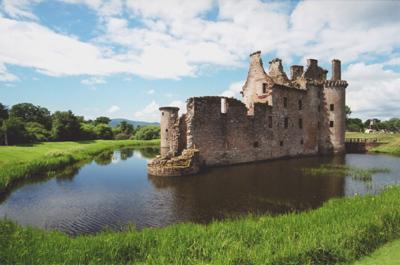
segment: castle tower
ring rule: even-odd
[[[178,117],[179,108],[175,107],[162,107],[158,109],[161,111],[160,128],[160,135],[161,139],[160,148],[160,153],[162,157],[174,156],[178,153],[179,131],[179,115]]]
[[[335,58],[332,62],[332,76],[331,80],[325,81],[323,91],[324,99],[324,113],[325,117],[324,122],[326,127],[329,134],[330,141],[331,147],[335,153],[344,153],[345,149],[345,122],[346,118],[345,109],[345,91],[347,86],[347,82],[341,79],[341,62]]]

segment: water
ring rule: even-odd
[[[326,157],[313,157],[273,161],[209,169],[207,172],[193,176],[161,178],[147,176],[146,162],[160,151],[156,148],[144,148],[135,150],[128,149],[102,154],[92,161],[73,166],[51,178],[35,180],[21,185],[9,194],[5,194],[0,200],[0,217],[6,217],[21,224],[49,229],[56,229],[71,235],[94,233],[106,229],[120,230],[132,223],[139,229],[147,227],[159,227],[180,222],[189,222],[206,223],[216,219],[239,216],[249,213],[258,214],[262,213],[277,214],[292,211],[300,211],[318,207],[325,201],[334,197],[352,196],[356,194],[376,193],[389,184],[400,183],[400,158],[384,155],[348,154],[344,156]],[[349,177],[325,176],[313,176],[304,172],[304,168],[328,164],[343,164],[360,167],[385,167],[390,169],[390,173],[379,173],[374,175],[370,183],[354,180]]]

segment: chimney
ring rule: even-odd
[[[337,59],[333,59],[332,62],[332,78],[330,79],[335,80],[341,80],[341,61]]]
[[[290,79],[293,80],[297,79],[297,78],[301,77],[302,73],[303,75],[304,67],[300,65],[292,65],[290,68]]]
[[[307,59],[307,65],[308,67],[313,66],[318,66],[318,60],[314,59]]]

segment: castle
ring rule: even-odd
[[[241,91],[243,102],[233,98],[212,96],[208,97],[195,97],[187,99],[187,112],[179,117],[177,107],[161,107],[161,155],[148,163],[148,174],[163,176],[192,174],[197,172],[204,166],[225,165],[304,155],[343,153],[345,148],[344,138],[345,128],[345,90],[348,84],[341,77],[341,61],[332,59],[332,75],[330,80],[327,79],[327,70],[318,66],[318,60],[308,58],[306,69],[299,65],[290,66],[290,79],[283,70],[282,61],[277,58],[269,62],[268,74],[264,69],[260,51],[250,54],[250,64],[247,79]]]

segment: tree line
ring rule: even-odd
[[[388,120],[383,121],[379,119],[368,119],[364,121],[358,118],[351,118],[349,117],[352,112],[349,106],[346,106],[346,130],[352,132],[363,132],[367,129],[371,129],[375,131],[380,131],[398,133],[400,132],[400,119],[398,118],[392,118]]]
[[[110,118],[102,116],[92,120],[85,120],[83,116],[77,116],[71,111],[58,111],[51,113],[47,108],[34,105],[30,103],[23,103],[15,104],[10,108],[0,103],[0,145],[10,145],[49,141],[75,141],[84,140],[107,139],[105,140],[115,139],[119,140],[128,139],[145,140],[156,139],[160,137],[160,130],[159,126],[146,126],[134,128],[135,127],[124,120],[114,128],[109,125]]]

